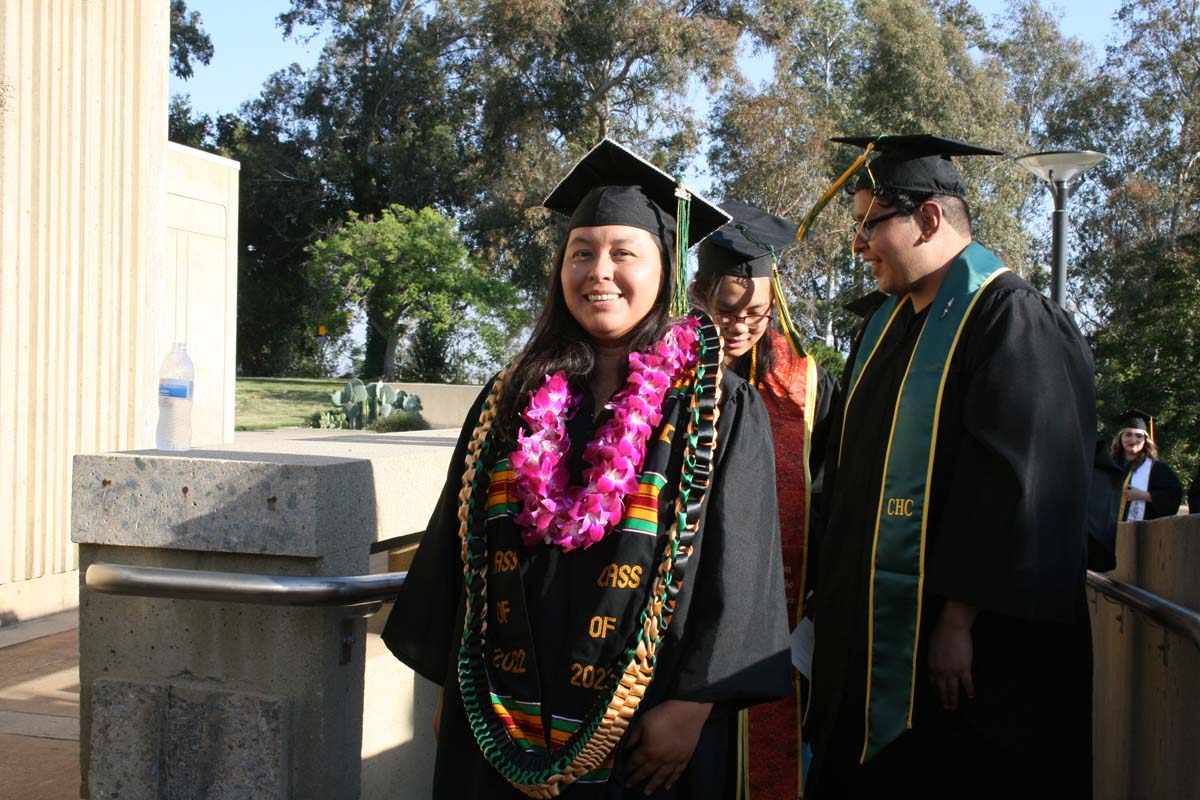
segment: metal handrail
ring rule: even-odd
[[[98,563],[90,565],[85,574],[85,584],[89,589],[108,594],[289,606],[353,606],[384,601],[397,595],[406,578],[406,572],[347,577],[303,576],[285,576],[162,568]]]
[[[1087,581],[1090,587],[1143,615],[1165,629],[1188,639],[1200,650],[1200,613],[1177,604],[1141,588],[1089,570],[1087,574]]]

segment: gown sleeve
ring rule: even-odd
[[[462,429],[448,467],[446,480],[404,583],[382,633],[382,639],[394,655],[420,675],[440,685],[446,678],[450,655],[458,625],[461,621],[460,607],[463,591],[463,570],[459,537],[458,500],[467,447],[479,413],[490,387],[486,386],[473,404]]]
[[[1085,573],[1087,500],[1094,456],[1095,401],[1091,353],[1074,324],[1059,307],[1029,287],[1008,288],[997,281],[964,331],[962,360],[957,353],[946,383],[946,396],[955,395],[962,407],[949,409],[943,401],[940,437],[953,436],[950,464],[935,465],[934,489],[943,499],[939,518],[932,519],[927,540],[925,587],[934,594],[993,612],[1028,619],[1067,621],[1074,619]]]
[[[1163,462],[1155,460],[1152,465],[1148,483],[1148,491],[1152,498],[1147,510],[1146,519],[1154,519],[1173,516],[1177,513],[1183,498],[1183,489],[1181,481],[1171,468]]]
[[[774,471],[774,454],[768,412],[759,394],[739,379],[722,407],[718,423],[718,459],[697,548],[692,597],[668,698],[721,704],[723,709],[730,710],[786,696],[792,692],[786,608]]]
[[[837,405],[840,394],[839,382],[832,372],[818,365],[818,381],[816,403],[814,409],[809,463],[811,479],[811,492],[815,496],[822,492],[824,487],[824,470],[826,458],[826,449],[833,424],[833,410]]]

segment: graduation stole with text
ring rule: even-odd
[[[525,595],[522,577],[531,549],[525,546],[513,518],[521,506],[512,491],[515,475],[507,459],[499,460],[492,470],[487,500],[488,598],[485,663],[492,704],[517,746],[526,752],[544,756],[565,746],[626,666],[627,655],[641,626],[641,616],[656,570],[663,519],[670,520],[670,505],[677,493],[664,476],[678,473],[682,449],[676,447],[676,429],[684,399],[675,391],[664,402],[663,423],[648,444],[637,493],[628,498],[624,517],[611,534],[589,547],[566,552],[554,548],[550,554],[556,574],[572,576],[569,609],[562,609],[560,621],[568,631],[565,652],[552,675],[539,675],[529,603],[538,601]],[[614,763],[611,753],[600,767],[577,778],[582,783],[607,781]]]
[[[951,265],[929,311],[898,392],[883,470],[872,550],[868,621],[868,663],[864,739],[860,764],[869,759],[911,727],[917,665],[916,656],[922,600],[924,551],[928,516],[929,495],[941,403],[947,371],[964,326],[983,288],[1006,268],[995,255],[974,242],[965,248]],[[853,401],[859,381],[899,311],[910,298],[889,298],[879,307],[866,326],[851,375],[846,411]]]

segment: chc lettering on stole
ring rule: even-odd
[[[886,512],[887,516],[900,517],[911,517],[913,513],[914,500],[910,498],[887,498]]]

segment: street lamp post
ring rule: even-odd
[[[1065,300],[1067,248],[1067,202],[1072,189],[1069,185],[1072,180],[1105,160],[1106,156],[1099,152],[1087,150],[1083,151],[1049,151],[1030,154],[1016,158],[1017,163],[1045,182],[1053,197],[1055,207],[1052,219],[1053,245],[1051,298],[1061,306]]]

